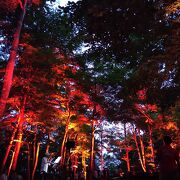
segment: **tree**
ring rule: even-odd
[[[53,71],[53,66],[55,66],[54,62],[59,62],[52,53],[43,51],[44,54],[31,46],[27,46],[22,55],[18,64],[17,65],[14,77],[14,83],[12,89],[11,100],[9,104],[10,114],[13,110],[18,117],[17,127],[13,130],[11,141],[9,146],[6,152],[6,155],[3,162],[3,166],[5,165],[6,161],[17,131],[17,140],[14,151],[14,158],[12,161],[12,167],[14,171],[16,168],[17,161],[19,154],[20,148],[22,145],[23,139],[27,139],[23,136],[24,125],[29,122],[30,124],[30,120],[35,121],[42,121],[45,117],[46,121],[47,129],[58,125],[53,123],[55,117],[54,113],[58,114],[57,108],[53,107],[50,102],[51,102],[51,97],[57,90],[54,88],[56,80],[50,76],[55,73]],[[42,67],[42,62],[38,60],[39,58],[43,60],[47,59],[46,65]],[[22,95],[27,100],[23,103],[23,107],[21,108]],[[34,119],[30,119],[27,115],[31,115],[34,114]],[[18,107],[20,108],[20,112],[18,112]]]
[[[25,13],[27,2],[27,0],[25,0],[23,7],[21,7],[21,14],[19,18],[18,25],[17,23],[16,31],[14,35],[14,41],[13,39],[11,50],[8,64],[6,68],[6,72],[4,78],[4,82],[1,95],[0,104],[1,108],[0,112],[0,116],[2,116],[4,112],[6,104],[8,98],[12,83],[13,73],[16,59],[17,53],[19,42],[20,34],[22,26],[23,21],[24,19]]]
[[[6,105],[9,95],[12,84],[13,74],[16,61],[19,44],[21,31],[22,29],[23,22],[25,15],[28,2],[27,0],[23,0],[25,1],[23,2],[20,0],[16,0],[10,1],[6,0],[8,1],[2,2],[2,8],[4,8],[8,10],[10,7],[14,9],[13,10],[17,9],[18,12],[19,10],[19,18],[17,21],[17,26],[14,34],[10,53],[8,62],[5,73],[4,78],[4,80],[1,94],[0,103],[1,108],[0,112],[0,116],[2,116],[5,110]],[[21,6],[19,7],[18,8],[18,3]],[[36,3],[39,1],[33,1]]]

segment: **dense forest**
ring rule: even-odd
[[[64,7],[59,6],[55,8],[56,0],[5,0],[0,2],[0,132],[0,161],[1,173],[4,169],[8,169],[8,175],[14,170],[26,175],[26,179],[38,179],[42,157],[47,153],[62,157],[58,166],[61,169],[68,166],[70,161],[73,166],[74,180],[78,171],[82,171],[84,179],[93,179],[93,175],[88,176],[88,172],[108,170],[110,176],[115,176],[120,171],[122,175],[129,174],[148,173],[159,172],[155,162],[157,149],[162,145],[162,137],[167,134],[173,138],[173,148],[180,149],[180,89],[179,85],[180,79],[180,0],[82,0],[75,2],[70,2]]]

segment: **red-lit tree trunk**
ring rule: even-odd
[[[95,139],[95,119],[94,121],[96,110],[96,105],[94,102],[94,105],[92,118],[91,122],[92,120],[92,133],[91,142],[91,146],[90,161],[90,179],[93,179],[94,169],[94,153]],[[97,94],[96,91],[96,85],[95,88],[95,96]]]
[[[46,153],[49,153],[49,149],[50,145],[48,144],[47,143],[46,149]]]
[[[142,143],[142,139],[140,139],[140,144],[141,150],[139,147],[137,137],[137,133],[133,125],[132,130],[133,134],[133,138],[135,142],[136,146],[136,150],[137,150],[141,166],[144,172],[146,172],[146,171],[145,156],[143,151],[144,147]]]
[[[149,124],[148,126],[149,136],[149,144],[151,152],[151,160],[153,164],[153,169],[155,170],[156,169],[155,164],[155,156],[153,144],[152,135],[152,128]]]
[[[141,134],[140,135],[140,130],[138,127],[137,131],[139,138],[141,151],[142,159],[144,170],[143,168],[144,172],[146,172],[146,164],[145,151],[144,145]]]
[[[34,176],[36,171],[37,166],[39,157],[40,143],[37,143],[37,149],[36,154],[35,161],[32,174],[32,180],[34,180]]]
[[[22,143],[23,130],[24,114],[25,107],[26,101],[26,97],[24,97],[24,99],[22,107],[20,113],[18,125],[18,131],[15,147],[14,152],[14,154],[15,152],[12,166],[12,170],[14,170],[15,172],[16,168],[18,159],[20,150]]]
[[[16,133],[17,132],[18,124],[17,124],[15,128],[13,130],[11,137],[10,142],[6,150],[6,151],[3,161],[1,170],[3,171],[6,164],[7,160],[8,157],[13,144]],[[19,120],[18,121],[19,123]]]
[[[61,147],[61,166],[65,165],[64,164],[65,156],[65,144],[67,141],[68,127],[66,126],[68,126],[66,123],[65,135],[64,133],[63,141]]]
[[[126,156],[127,170],[128,174],[130,171],[130,165],[129,152],[130,151],[128,147],[126,147]]]
[[[84,175],[84,180],[86,180],[87,179],[86,174],[87,174],[86,169],[86,156],[84,151],[82,151],[82,167]]]
[[[49,149],[50,147],[49,142],[50,144],[50,133],[48,133],[48,137],[46,149],[45,153],[49,153]]]
[[[60,164],[62,168],[64,166],[65,156],[66,152],[65,151],[66,147],[65,149],[65,145],[67,141],[68,137],[67,138],[68,134],[69,126],[71,114],[70,111],[68,104],[67,106],[68,112],[68,116],[66,122],[66,126],[64,135],[63,140],[61,147],[61,154],[60,152],[61,159]]]
[[[5,110],[6,105],[9,95],[12,84],[13,75],[15,64],[17,53],[19,43],[20,35],[24,18],[26,10],[27,2],[27,0],[24,0],[24,6],[22,10],[21,8],[22,13],[21,11],[20,17],[17,24],[16,30],[14,34],[14,38],[12,44],[12,45],[8,62],[5,73],[4,78],[4,80],[1,94],[0,103],[0,117],[4,115],[3,114]]]
[[[32,164],[34,165],[35,164],[36,156],[36,151],[37,137],[37,133],[38,129],[37,131],[37,125],[35,125],[34,133],[33,146],[33,160]]]
[[[16,152],[12,151],[12,155],[10,163],[8,170],[8,174],[7,175],[9,176],[12,166],[15,153]]]
[[[153,146],[152,135],[152,126],[153,120],[150,118],[152,117],[150,117],[141,109],[136,107],[137,110],[146,117],[146,121],[148,125],[149,137],[149,145],[151,152],[151,161],[154,165],[153,166],[154,170],[156,168],[155,165],[154,158],[155,160],[155,155]]]
[[[91,149],[90,162],[90,171],[93,172],[94,168],[94,151],[95,137],[94,138],[95,131],[94,124],[94,120],[92,120],[92,134],[91,145]]]

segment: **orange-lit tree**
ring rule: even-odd
[[[20,58],[20,60],[17,66],[17,71],[15,72],[13,88],[12,89],[12,94],[11,101],[9,101],[9,112],[14,111],[17,117],[19,116],[17,123],[13,131],[10,144],[7,149],[5,157],[3,162],[3,166],[5,165],[8,155],[12,146],[12,144],[15,140],[14,138],[16,137],[16,141],[15,145],[14,154],[15,152],[12,162],[12,169],[15,170],[19,154],[20,148],[23,142],[23,139],[26,139],[26,137],[23,138],[23,128],[26,123],[32,124],[35,122],[41,122],[47,126],[46,130],[48,134],[48,129],[52,127],[57,127],[57,122],[61,120],[57,118],[55,120],[55,114],[58,113],[58,108],[54,107],[51,103],[51,99],[53,98],[52,94],[56,92],[55,84],[56,80],[51,78],[45,78],[52,75],[49,74],[54,74],[53,68],[52,66],[54,62],[58,62],[52,53],[47,52],[45,57],[43,53],[42,53],[36,49],[31,46],[26,46],[24,52]],[[33,152],[33,164],[37,164],[37,158],[38,160],[36,149],[36,142],[37,144],[37,149],[39,149],[39,143],[36,139],[36,130],[35,133],[35,138],[33,146],[35,150]],[[42,62],[46,58],[46,66],[42,66]],[[21,109],[21,106],[23,97],[26,97],[23,104]],[[32,118],[29,118],[30,113]],[[33,125],[28,125],[31,127]],[[32,65],[36,64],[36,66]],[[20,109],[18,112],[18,108]],[[55,124],[52,123],[56,122]],[[41,59],[41,61],[38,60]]]

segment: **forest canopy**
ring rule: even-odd
[[[8,168],[8,173],[18,169],[29,175],[28,179],[37,178],[37,174],[43,154],[49,152],[61,156],[60,167],[66,166],[70,157],[75,165],[80,167],[86,178],[88,170],[103,169],[109,168],[113,175],[113,168],[121,168],[124,173],[131,172],[156,172],[155,159],[155,154],[158,147],[160,147],[163,135],[170,135],[173,140],[173,147],[180,149],[179,129],[180,125],[180,89],[179,85],[180,79],[179,69],[180,65],[180,10],[180,0],[133,0],[129,1],[107,0],[81,0],[76,2],[70,2],[64,7],[59,6],[53,7],[54,3],[59,3],[55,0],[5,0],[0,2],[0,130],[0,157],[1,169]]]

